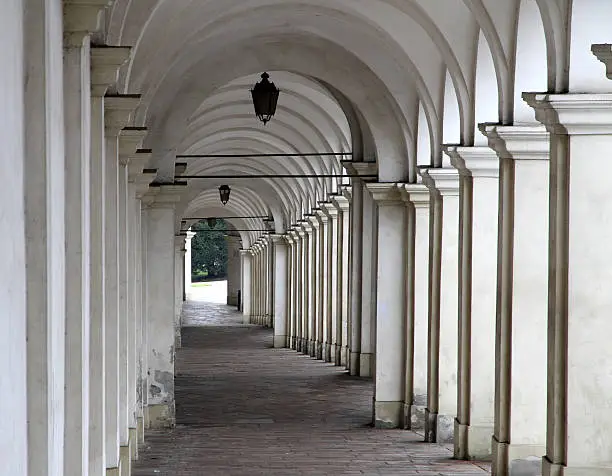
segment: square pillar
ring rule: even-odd
[[[148,354],[148,405],[146,410],[148,414],[148,421],[151,428],[169,428],[175,425],[174,376],[175,338],[174,306],[175,302],[174,297],[175,290],[174,281],[166,278],[174,271],[175,249],[175,205],[180,199],[181,187],[171,186],[160,186],[152,188],[147,217],[147,276],[148,298],[147,338]]]
[[[425,410],[425,441],[430,442],[448,443],[453,441],[457,403],[457,360],[459,272],[460,265],[459,250],[460,184],[458,172],[450,167],[422,169],[423,182],[430,189],[429,250],[429,289],[427,361],[427,406]]]
[[[341,328],[338,324],[338,319],[340,315],[338,301],[338,280],[339,276],[338,269],[339,261],[338,256],[342,251],[340,242],[338,240],[340,235],[339,228],[341,224],[339,220],[340,213],[337,207],[331,202],[326,202],[321,205],[323,211],[329,219],[329,229],[326,244],[327,262],[326,273],[327,277],[326,286],[326,301],[327,305],[325,326],[326,330],[325,353],[324,357],[326,362],[336,362],[336,350],[338,346],[338,340],[342,340],[341,332]]]
[[[377,289],[376,330],[376,353],[374,423],[377,428],[397,428],[403,425],[405,361],[405,284],[406,269],[403,265],[406,251],[406,208],[396,184],[386,183],[368,183],[367,187],[378,207],[378,254],[376,279],[378,283]]]
[[[612,364],[612,347],[609,342],[612,297],[607,286],[612,280],[612,250],[609,245],[611,206],[609,198],[612,168],[608,157],[612,146],[612,94],[524,94],[524,98],[536,111],[536,118],[546,126],[551,135],[550,166],[550,197],[548,318],[547,441],[542,474],[546,476],[611,475],[610,458],[612,447],[609,430],[612,425],[612,408],[609,397],[612,392],[612,379],[608,370]]]
[[[241,270],[242,268],[242,305],[243,323],[247,324],[249,323],[252,310],[252,272],[253,258],[251,252],[248,250],[240,250],[240,254],[242,262]]]
[[[549,167],[550,137],[543,125],[532,124],[516,126],[487,125],[483,130],[500,159],[500,189],[498,255],[497,315],[496,324],[495,415],[492,445],[494,475],[516,474],[520,471],[530,475],[541,475],[541,459],[546,453],[546,414],[548,277]],[[526,473],[528,467],[532,473]]]
[[[495,381],[495,320],[497,292],[497,260],[499,196],[499,158],[489,147],[448,147],[446,151],[461,177],[460,244],[460,268],[461,272],[460,289],[458,403],[455,433],[455,457],[462,459],[491,458],[491,438],[493,434]]]
[[[336,334],[337,338],[335,352],[335,365],[347,367],[347,358],[349,338],[348,326],[350,307],[349,291],[350,283],[350,233],[351,229],[350,224],[350,201],[345,196],[342,195],[333,197],[332,201],[338,212],[338,219],[337,254],[337,281],[335,290],[337,310],[337,325]]]
[[[326,339],[327,328],[326,324],[328,305],[328,297],[327,290],[329,277],[327,273],[328,265],[328,255],[327,250],[328,246],[329,226],[329,219],[320,208],[316,213],[316,218],[319,224],[319,229],[317,245],[317,292],[318,296],[317,307],[316,336],[316,358],[319,360],[324,360],[324,347]]]
[[[274,285],[274,345],[275,348],[285,348],[287,343],[287,319],[288,293],[289,289],[288,284],[288,248],[286,238],[282,235],[271,235],[271,239],[273,244],[274,264],[274,275],[271,281]]]
[[[427,404],[427,380],[429,281],[430,268],[429,263],[430,215],[431,193],[424,184],[405,184],[402,188],[403,197],[407,206],[406,307],[406,360],[404,428],[414,430],[425,430],[425,411]]]

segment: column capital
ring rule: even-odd
[[[344,212],[349,210],[350,208],[350,200],[343,195],[340,195],[332,197],[332,201],[334,205],[338,210],[338,211],[342,211]]]
[[[378,166],[377,162],[364,162],[346,161],[342,161],[342,165],[348,173],[354,176],[365,181],[376,181],[376,178],[370,176],[374,176],[378,175]]]
[[[458,170],[460,175],[475,177],[480,177],[499,178],[499,159],[495,151],[488,147],[481,146],[462,147],[451,145],[444,145],[444,151],[450,158],[451,164]]]
[[[311,215],[306,218],[310,222],[312,230],[317,230],[320,228],[321,224],[316,213],[321,210],[315,209],[313,209],[313,211]]]
[[[343,186],[342,189],[341,194],[338,198],[342,197],[342,198],[346,199],[349,204],[352,202],[352,186]]]
[[[367,183],[366,186],[367,190],[371,193],[373,199],[377,204],[379,206],[391,206],[401,204],[403,203],[402,196],[400,190],[399,184],[395,183],[377,182],[372,183]]]
[[[411,203],[415,208],[429,208],[431,196],[430,191],[424,184],[420,183],[421,184],[398,184],[402,193],[402,197],[404,201]]]
[[[275,246],[279,246],[287,245],[287,242],[288,238],[286,235],[278,234],[271,234],[270,237],[272,244],[273,242]]]
[[[550,133],[561,135],[612,135],[612,93],[590,94],[557,94],[535,93],[523,93],[523,99],[536,111],[536,119],[547,127]]]
[[[120,46],[91,46],[91,87],[93,96],[103,97],[108,89],[108,88],[117,83],[119,70],[123,64],[127,62],[130,56],[131,48]]]
[[[119,160],[122,165],[128,165],[131,159],[140,148],[147,133],[147,127],[126,127],[119,132],[119,144],[118,149]]]
[[[187,240],[191,240],[195,237],[197,233],[192,231],[188,231],[185,233],[186,239]]]
[[[305,216],[301,221],[301,231],[306,234],[311,232],[313,231],[313,227],[309,220],[307,220],[307,216]],[[300,236],[305,236],[300,233]]]
[[[459,196],[459,173],[455,168],[451,167],[432,168],[420,168],[419,173],[423,179],[423,183],[431,191],[436,191],[445,196]]]
[[[525,160],[550,160],[550,135],[545,126],[541,124],[530,124],[510,126],[504,126],[492,124],[483,124],[480,128],[483,133],[488,139],[489,147],[496,151],[500,159]]]
[[[84,37],[101,29],[102,25],[102,13],[105,8],[113,3],[112,0],[63,0],[63,20],[64,32],[67,34],[65,38],[68,44],[78,46],[82,41]]]
[[[150,208],[162,208],[175,209],[176,204],[180,202],[186,187],[174,185],[164,185],[152,184],[145,196],[147,198],[152,198],[152,200],[146,200]]]
[[[249,249],[240,249],[239,252],[240,256],[246,257],[251,255],[251,253]]]
[[[127,94],[123,95],[108,95],[104,97],[105,113],[105,128],[108,133],[119,135],[122,129],[126,128],[130,122],[133,114],[140,103],[141,95],[137,94]]]
[[[175,247],[177,251],[186,251],[185,248],[185,242],[186,236],[184,235],[178,235],[176,236],[175,237]]]
[[[145,165],[148,163],[152,156],[152,153],[150,149],[138,149],[129,157],[128,166],[128,182],[135,182],[138,176],[144,173],[145,169]],[[158,171],[155,169],[147,169],[152,170]]]
[[[333,219],[337,218],[340,211],[332,201],[331,200],[335,197],[330,197],[330,202],[321,202],[321,208],[323,212],[329,219]]]
[[[320,226],[325,224],[329,221],[329,217],[328,216],[324,210],[321,205],[321,208],[318,209],[315,214],[316,219],[317,219]]]
[[[131,183],[134,188],[136,198],[141,199],[150,191],[150,186],[157,176],[157,169],[143,169],[143,172],[134,177],[134,179]],[[151,200],[147,203],[151,203],[155,196],[151,196]]]
[[[606,67],[606,75],[608,79],[612,79],[612,44],[592,44],[591,49],[592,53],[596,56],[598,60],[602,62]]]

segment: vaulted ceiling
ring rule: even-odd
[[[143,94],[135,122],[148,128],[146,146],[154,151],[151,166],[159,170],[159,181],[173,181],[176,154],[284,154],[353,152],[354,160],[376,161],[381,181],[417,181],[416,165],[443,165],[442,144],[483,145],[487,143],[476,127],[481,122],[534,122],[532,111],[520,100],[522,91],[611,90],[600,65],[590,51],[590,44],[605,41],[612,3],[605,0],[559,0],[118,0],[107,14],[107,44],[133,46],[131,60],[121,73],[120,91]],[[234,191],[224,215],[273,215],[277,232],[283,231],[344,183],[349,183],[347,178],[225,179]],[[187,174],[328,174],[342,174],[341,156],[324,157],[187,159]],[[181,216],[207,216],[219,211],[218,179],[190,180],[179,209]],[[266,70],[281,90],[277,114],[267,126],[262,125],[253,114],[249,90]],[[236,227],[262,228],[256,220],[234,220]],[[257,237],[255,233],[242,235],[246,246]]]

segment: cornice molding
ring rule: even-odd
[[[458,170],[460,175],[484,178],[499,178],[499,158],[495,151],[489,147],[482,146],[462,147],[454,145],[443,145],[444,152],[450,159],[452,165]]]

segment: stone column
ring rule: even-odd
[[[121,439],[125,438],[127,444],[127,426],[123,429],[122,420],[121,409],[127,406],[127,357],[126,346],[127,316],[126,295],[122,285],[127,281],[126,250],[121,250],[125,245],[125,227],[120,227],[121,218],[125,221],[125,216],[121,216],[121,196],[124,205],[127,186],[127,178],[125,166],[121,166],[121,179],[119,161],[119,135],[121,130],[128,125],[132,114],[140,101],[140,96],[106,96],[104,101],[105,113],[105,202],[104,225],[105,255],[105,354],[106,364],[105,386],[106,460],[107,474],[121,474],[120,453]]]
[[[320,238],[319,234],[320,228],[320,224],[315,215],[310,215],[308,219],[310,223],[311,227],[309,231],[309,261],[308,265],[309,273],[309,305],[310,313],[306,316],[307,322],[307,329],[308,341],[307,348],[305,352],[312,357],[316,357],[316,338],[318,314],[319,310],[318,302],[321,297],[319,293],[319,266],[318,268],[319,256]]]
[[[274,273],[271,281],[274,285],[274,291],[273,295],[274,301],[274,309],[273,313],[274,321],[274,348],[285,348],[287,343],[287,311],[289,295],[288,276],[288,248],[285,236],[281,235],[271,235],[271,239],[273,246],[273,250],[274,258],[273,262],[274,266]]]
[[[253,304],[251,318],[250,320],[251,324],[258,324],[259,315],[260,309],[260,294],[259,290],[260,280],[260,274],[259,245],[256,243],[252,248],[253,259],[252,262],[252,278],[253,300]]]
[[[546,351],[548,290],[549,162],[550,144],[549,135],[544,126],[534,124],[518,126],[487,126],[485,130],[490,146],[496,150],[500,159],[500,189],[498,257],[497,316],[496,323],[495,416],[492,446],[494,475],[514,474],[529,467],[532,474],[541,474],[541,458],[546,452]]]
[[[542,474],[548,476],[562,474],[566,476],[612,474],[609,463],[612,450],[612,441],[608,436],[612,421],[612,409],[609,396],[612,391],[612,379],[608,370],[612,364],[612,347],[609,342],[610,320],[609,310],[612,306],[612,298],[607,285],[612,279],[612,251],[606,238],[610,235],[610,215],[612,204],[609,199],[611,163],[607,158],[612,147],[612,94],[524,94],[525,100],[536,109],[536,118],[545,125],[551,134],[550,175],[550,197],[548,318],[547,445]]]
[[[185,256],[185,285],[184,283],[185,291],[185,300],[189,300],[191,291],[192,283],[192,240],[196,233],[194,232],[188,231],[186,235],[185,246],[186,251]]]
[[[251,252],[248,250],[240,250],[240,253],[242,261],[242,279],[243,283],[242,290],[242,303],[243,323],[248,324],[250,321],[250,317],[252,313],[252,274],[253,258]]]
[[[90,292],[89,278],[90,270],[90,233],[89,218],[90,196],[90,156],[91,119],[90,38],[86,22],[79,21],[77,13],[69,4],[65,6],[65,16],[73,19],[65,25],[66,33],[64,40],[64,74],[65,166],[66,205],[65,216],[66,238],[65,242],[66,258],[66,311],[65,356],[66,377],[65,386],[64,470],[65,474],[88,474],[89,430],[89,386]]]
[[[461,272],[460,293],[458,399],[455,441],[455,456],[462,459],[487,458],[491,456],[491,437],[493,433],[495,374],[495,322],[496,296],[499,184],[499,159],[491,149],[482,147],[451,147],[446,150],[461,176],[461,187],[460,268]]]
[[[128,294],[130,298],[130,312],[133,317],[128,323],[129,340],[132,344],[129,348],[129,359],[130,364],[128,379],[129,390],[128,409],[129,440],[128,444],[132,461],[138,459],[138,444],[144,437],[143,388],[146,392],[146,377],[143,365],[144,339],[143,340],[145,314],[143,310],[142,259],[142,231],[141,220],[142,206],[141,201],[142,195],[148,191],[150,182],[154,180],[157,171],[144,172],[144,166],[150,159],[151,153],[140,151],[131,155],[128,164],[129,201],[128,219],[129,243],[128,264]]]
[[[403,197],[406,201],[407,207],[407,247],[406,266],[407,270],[406,287],[406,309],[407,313],[406,330],[406,383],[405,392],[404,425],[406,429],[417,430],[425,430],[425,409],[427,405],[427,358],[429,293],[430,213],[431,194],[428,188],[423,184],[407,184],[402,187]]]
[[[337,309],[337,326],[336,333],[337,337],[335,353],[335,364],[338,366],[347,366],[348,332],[348,325],[350,305],[349,295],[350,261],[350,202],[345,196],[337,196],[333,198],[333,204],[338,209],[337,266],[337,286],[335,290]]]
[[[422,173],[423,181],[430,190],[431,196],[429,246],[429,292],[427,356],[427,406],[425,410],[425,442],[452,442],[453,438],[457,401],[457,339],[459,250],[459,189],[460,183],[457,171],[449,167],[425,169]]]
[[[106,474],[106,424],[105,420],[106,406],[106,337],[105,298],[106,294],[105,251],[106,183],[105,168],[107,164],[105,136],[105,104],[104,95],[108,87],[116,82],[119,68],[129,58],[130,48],[118,48],[91,47],[91,139],[90,196],[91,196],[89,213],[90,227],[90,274],[89,278],[90,294],[90,353],[89,370],[90,374],[89,401],[89,474],[99,476]]]
[[[351,215],[351,265],[350,288],[351,297],[350,314],[350,342],[349,371],[351,376],[358,376],[360,368],[361,340],[362,321],[361,317],[362,309],[362,277],[363,255],[363,201],[364,187],[361,179],[355,178],[353,181]]]
[[[267,236],[267,272],[266,276],[267,288],[267,307],[268,309],[266,321],[266,327],[270,328],[274,327],[275,318],[274,314],[275,308],[275,285],[274,281],[275,265],[274,263],[275,253],[273,242],[271,238]],[[286,329],[285,334],[286,336]]]
[[[182,315],[184,268],[184,256],[186,251],[185,246],[185,235],[180,235],[175,237],[175,248],[174,271],[174,284],[175,288],[174,297],[174,315],[175,337],[175,349],[181,348],[182,343],[182,323],[181,321]]]
[[[63,475],[64,394],[65,358],[65,255],[65,175],[62,52],[63,37],[62,8],[60,2],[23,2],[23,39],[4,47],[23,51],[26,64],[17,66],[25,71],[25,96],[20,96],[13,91],[3,91],[1,95],[12,94],[24,100],[25,110],[24,122],[25,154],[24,168],[27,307],[27,407],[28,429],[28,474]],[[2,126],[21,118],[8,115]],[[9,1],[9,12],[13,13],[16,7]],[[9,20],[18,21],[21,17],[9,15]],[[12,161],[12,157],[3,155],[3,161]],[[14,181],[12,173],[6,177],[8,182]],[[10,316],[12,321],[25,316]],[[3,64],[3,74],[13,75],[11,71],[5,72]],[[9,248],[3,255],[12,254]],[[16,27],[8,26],[9,32]]]
[[[376,313],[377,277],[375,273],[377,260],[377,211],[376,204],[367,189],[363,189],[363,220],[362,227],[363,231],[362,242],[362,276],[361,299],[361,337],[359,367],[359,376],[364,377],[372,377],[375,369]]]
[[[327,244],[329,232],[329,219],[320,208],[316,213],[316,218],[318,222],[319,226],[317,241],[317,297],[316,344],[316,353],[315,357],[319,360],[324,360],[324,346],[326,339],[326,327],[325,323],[327,318],[328,301],[327,290],[327,285],[329,278],[327,274],[327,265],[328,261],[327,252]]]
[[[398,428],[403,424],[405,360],[405,269],[403,265],[406,251],[406,207],[402,200],[400,190],[394,183],[368,183],[367,187],[378,207],[378,235],[377,245],[378,249],[377,270],[378,284],[377,288],[376,333],[375,388],[374,423],[377,428]]]
[[[226,238],[228,251],[227,286],[227,305],[232,306],[238,306],[238,293],[240,289],[240,268],[241,260],[239,252],[241,244],[239,236],[229,236]]]
[[[306,234],[302,229],[298,228],[296,231],[297,235],[296,240],[296,248],[295,252],[296,256],[296,269],[295,274],[296,286],[295,290],[296,296],[296,301],[295,332],[296,336],[295,341],[295,350],[300,352],[302,348],[303,332],[302,322],[303,322],[304,303],[306,294],[306,285],[304,281],[304,273],[303,269],[304,259],[304,238]]]
[[[298,350],[305,354],[309,354],[309,349],[308,345],[309,339],[309,315],[311,311],[311,291],[310,264],[311,236],[312,228],[309,222],[304,221],[301,226],[303,231],[300,234],[302,244],[301,248],[302,250],[302,293],[301,336],[300,340],[301,344]]]
[[[160,186],[151,190],[154,200],[148,207],[148,241],[147,246],[148,284],[148,320],[147,324],[148,366],[149,381],[147,414],[151,428],[164,428],[173,427],[175,423],[174,380],[174,343],[175,339],[174,326],[174,282],[166,278],[174,268],[174,255],[175,205],[180,199],[181,187],[171,186]]]
[[[25,77],[23,40],[24,36],[23,13],[23,0],[10,0],[3,3],[0,18],[0,41],[7,46],[0,51],[0,62],[3,68],[0,77],[0,110],[6,115],[0,130],[0,140],[3,150],[3,158],[0,162],[0,172],[3,177],[11,177],[0,188],[0,240],[5,251],[0,262],[0,308],[3,314],[3,328],[0,334],[0,357],[2,361],[3,374],[0,380],[0,392],[3,396],[2,411],[2,427],[11,430],[0,432],[0,453],[2,457],[2,471],[10,475],[26,475],[28,464],[28,394],[27,383],[28,375],[26,255],[24,195],[25,158],[24,149],[24,91]]]
[[[328,230],[328,236],[326,242],[327,264],[325,272],[328,278],[326,282],[326,301],[327,303],[325,329],[326,328],[325,355],[325,362],[336,362],[336,350],[338,343],[338,339],[342,340],[341,327],[339,332],[338,317],[342,314],[339,312],[338,295],[338,267],[341,262],[341,246],[338,240],[340,223],[339,218],[339,210],[331,201],[326,203],[322,204],[322,209],[329,219]]]
[[[294,348],[293,345],[296,333],[295,321],[296,309],[296,296],[295,291],[296,287],[295,276],[295,270],[296,266],[295,261],[295,250],[296,242],[293,230],[292,230],[287,234],[288,248],[288,298],[289,299],[288,306],[288,314],[287,319],[288,323],[287,336],[287,348]]]
[[[133,413],[135,396],[135,362],[136,358],[135,349],[135,325],[136,321],[134,303],[135,297],[130,285],[130,270],[134,268],[129,259],[134,255],[134,251],[130,231],[132,205],[132,198],[129,188],[128,166],[130,159],[140,147],[147,130],[143,128],[126,128],[120,132],[118,151],[118,245],[118,289],[119,295],[118,318],[119,342],[119,424],[120,466],[122,474],[131,474],[130,424],[136,424],[132,417]]]

